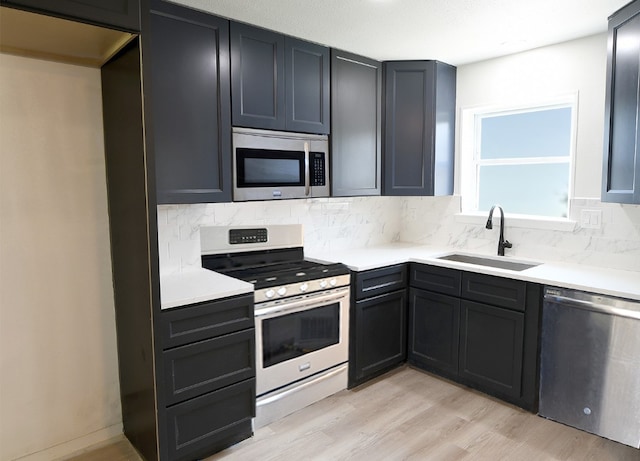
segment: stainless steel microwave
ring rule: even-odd
[[[233,201],[240,201],[300,198],[326,197],[330,196],[328,136],[241,128],[233,127]]]

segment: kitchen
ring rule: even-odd
[[[11,127],[3,122],[2,151],[31,152],[21,158],[22,164],[9,167],[3,155],[3,274],[2,458],[15,459],[56,446],[67,450],[48,457],[60,456],[121,433],[121,423],[107,219],[103,157],[99,71],[3,56],[2,101],[26,87],[34,100],[19,111],[3,112],[2,119],[15,123]],[[606,55],[606,34],[600,34],[487,61],[457,67],[457,106],[462,108],[560,93],[580,91],[576,171],[570,217],[579,222],[582,209],[602,211],[602,226],[598,229],[577,228],[573,231],[524,224],[515,228],[507,221],[507,237],[515,244],[511,254],[524,259],[552,259],[599,267],[638,272],[640,211],[636,205],[603,204],[599,201]],[[158,208],[158,236],[162,271],[198,264],[200,239],[198,226],[224,225],[303,224],[305,249],[318,252],[401,241],[447,246],[478,253],[494,254],[497,232],[484,230],[485,218],[459,216],[459,196],[445,197],[365,197],[190,205],[163,205]],[[63,267],[44,273],[40,260],[69,261],[82,269],[79,273]],[[67,108],[70,119],[53,119],[42,107]],[[46,397],[30,385],[48,382]],[[11,414],[15,431],[9,431],[3,416]],[[87,101],[79,100],[75,92],[85,87]],[[32,291],[26,284],[37,281],[44,289]],[[29,334],[13,328],[8,325],[27,325]],[[87,137],[81,140],[76,132],[83,124]],[[91,152],[90,158],[73,158],[80,152]],[[9,357],[7,350],[20,350],[24,353]],[[23,228],[8,227],[10,223],[24,223]],[[70,104],[81,104],[79,115]],[[39,209],[43,197],[52,200]],[[35,222],[26,220],[34,214],[40,219]],[[43,313],[43,304],[55,304]],[[33,248],[25,260],[25,248]],[[59,419],[69,413],[69,422]],[[623,4],[613,6],[605,15]]]

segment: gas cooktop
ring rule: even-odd
[[[271,226],[260,228],[207,228],[200,231],[208,240],[201,243],[208,253],[202,255],[202,267],[254,284],[256,302],[324,290],[349,284],[349,269],[341,263],[324,263],[305,260],[302,246],[286,246],[301,242],[301,228],[298,224],[289,226]],[[291,231],[293,238],[287,237]]]

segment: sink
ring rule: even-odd
[[[455,253],[438,257],[435,259],[459,262],[470,264],[485,266],[515,271],[522,271],[539,265],[542,263],[530,263],[518,262],[505,259],[497,259],[486,257]]]

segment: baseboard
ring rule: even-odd
[[[89,448],[109,441],[122,435],[123,431],[122,423],[118,423],[83,436],[48,448],[13,460],[14,461],[47,461],[56,460],[60,461],[79,454],[85,451]]]

